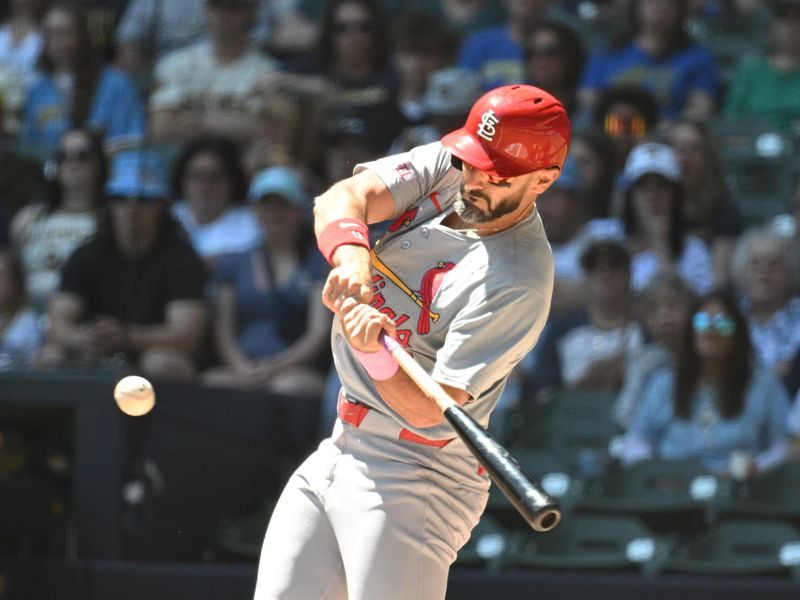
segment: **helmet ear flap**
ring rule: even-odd
[[[459,158],[454,155],[451,154],[451,166],[456,169],[460,171],[463,170],[463,161]]]

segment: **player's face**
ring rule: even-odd
[[[513,212],[519,208],[525,197],[527,189],[527,183],[530,179],[529,175],[503,179],[494,177],[477,169],[464,162],[462,168],[463,177],[459,195],[454,204],[455,211],[462,220],[468,223],[477,224],[488,223]]]

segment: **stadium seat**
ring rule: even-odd
[[[581,472],[586,465],[583,459],[591,451],[598,457],[606,455],[609,441],[621,432],[621,427],[612,420],[612,408],[615,398],[614,393],[559,390],[543,405],[523,405],[512,410],[507,418],[506,443],[511,446],[546,449],[555,454],[574,472]]]
[[[470,538],[463,548],[459,551],[455,565],[459,567],[484,568],[490,571],[496,571],[502,568],[505,555],[508,549],[509,541],[509,534],[507,529],[501,526],[497,520],[488,514],[484,514],[472,533]]]
[[[683,539],[675,545],[664,565],[665,570],[673,572],[704,574],[746,575],[792,573],[800,566],[800,531],[786,523],[749,520],[733,520],[720,523],[709,530],[690,538]]]
[[[773,470],[746,481],[738,482],[733,484],[728,498],[720,510],[725,514],[746,516],[791,519],[800,523],[800,462],[795,461],[783,465]]]
[[[601,477],[584,483],[582,494],[576,505],[582,509],[608,513],[627,513],[639,515],[652,529],[660,532],[693,530],[701,527],[715,518],[718,499],[725,485],[708,472],[698,460],[666,460],[654,459],[640,462],[627,467],[617,466]]]
[[[791,136],[775,130],[773,126],[757,119],[720,119],[713,124],[714,135],[719,145],[726,173],[727,181],[732,196],[748,224],[759,224],[786,210],[790,199],[793,176],[798,167],[795,146]]]
[[[635,518],[622,516],[574,514],[560,523],[555,529],[545,534],[522,532],[515,535],[509,547],[505,562],[507,566],[549,569],[630,570],[650,570],[667,556],[669,547],[666,540],[657,538]]]

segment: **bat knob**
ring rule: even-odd
[[[531,527],[535,530],[541,532],[546,532],[555,528],[559,523],[561,519],[561,512],[557,507],[552,507],[537,513],[530,523]]]

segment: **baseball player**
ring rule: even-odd
[[[516,84],[494,89],[476,101],[464,126],[434,143],[355,167],[355,175],[336,184],[315,201],[315,227],[319,248],[333,266],[323,291],[323,303],[338,315],[331,330],[334,360],[342,385],[334,431],[292,476],[276,506],[266,534],[258,572],[256,599],[436,600],[444,598],[449,567],[487,504],[489,481],[477,461],[444,420],[439,409],[398,366],[379,339],[382,332],[395,338],[471,416],[485,427],[511,370],[534,345],[546,321],[553,287],[553,258],[534,202],[558,177],[569,146],[570,125],[562,105],[543,89]],[[367,224],[391,220],[387,233],[370,249]]]

